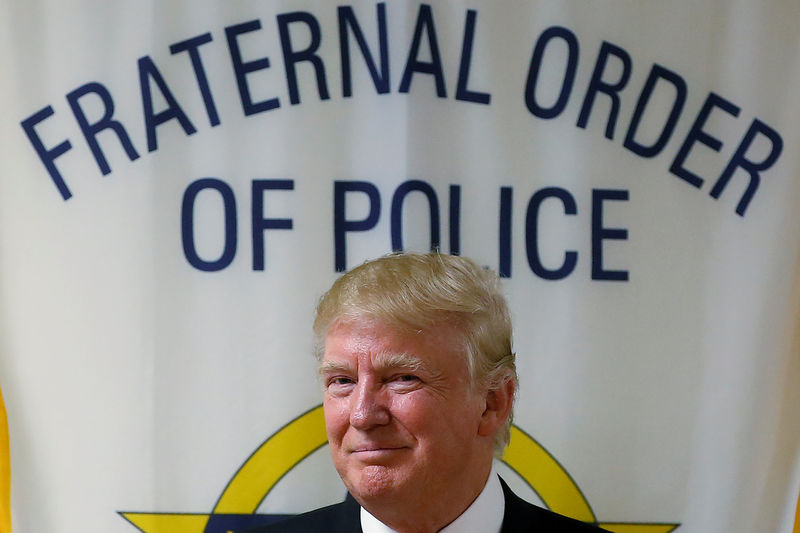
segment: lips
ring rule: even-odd
[[[369,444],[363,445],[356,446],[352,448],[351,453],[364,453],[386,451],[390,451],[403,449],[407,448],[406,446],[386,444]]]
[[[391,459],[403,452],[409,450],[409,447],[394,445],[379,445],[369,444],[354,447],[349,453],[360,461],[369,463],[386,461]]]

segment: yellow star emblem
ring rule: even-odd
[[[327,444],[322,408],[318,406],[295,419],[266,440],[240,468],[227,485],[211,513],[168,513],[120,512],[122,516],[143,533],[228,533],[227,524],[233,524],[238,519],[254,514],[265,497],[285,474],[314,451]],[[529,435],[517,427],[512,425],[511,438],[502,460],[529,484],[549,509],[579,520],[596,523],[602,528],[614,533],[668,533],[678,528],[679,524],[665,523],[601,522],[597,520],[591,508],[576,483],[550,453]]]

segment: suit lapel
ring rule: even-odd
[[[360,506],[356,500],[348,492],[346,499],[339,507],[336,519],[337,523],[333,530],[337,533],[362,533],[360,518]]]

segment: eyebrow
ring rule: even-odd
[[[387,354],[377,354],[374,364],[377,370],[398,369],[405,369],[417,371],[420,370],[426,370],[427,368],[424,362],[418,357],[405,353],[401,353],[397,354],[393,353]]]
[[[320,363],[317,371],[320,376],[331,373],[342,372],[346,372],[352,370],[352,365],[344,363],[331,361],[324,361]]]
[[[393,369],[405,369],[415,371],[423,370],[430,371],[422,360],[415,356],[405,353],[380,353],[375,356],[374,366],[377,371],[383,371]],[[318,368],[318,374],[322,375],[339,372],[351,372],[354,370],[353,365],[344,362],[336,361],[323,361]]]

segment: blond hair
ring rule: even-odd
[[[510,315],[505,299],[501,292],[499,278],[493,271],[482,268],[470,259],[436,252],[424,253],[393,253],[365,263],[341,276],[321,299],[317,307],[314,329],[316,355],[321,360],[328,332],[335,322],[349,322],[364,318],[376,319],[391,327],[409,331],[425,330],[443,323],[456,327],[460,332],[472,385],[495,390],[510,380],[517,381]],[[511,413],[505,425],[494,437],[495,455],[500,456],[508,441],[512,417]]]

